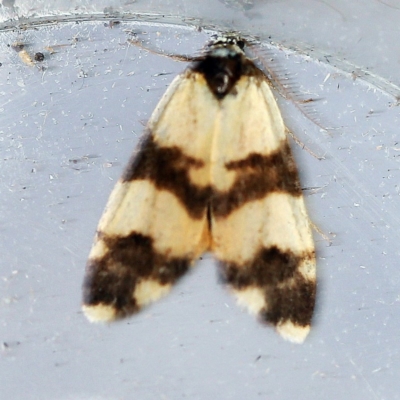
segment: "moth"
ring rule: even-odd
[[[83,312],[89,320],[107,322],[129,316],[168,293],[171,288],[204,252],[211,251],[218,260],[222,277],[241,305],[245,306],[262,320],[273,325],[286,340],[302,343],[309,332],[316,296],[316,261],[310,221],[307,214],[296,167],[286,135],[285,127],[268,78],[246,55],[244,40],[233,35],[225,35],[210,42],[202,56],[197,57],[185,71],[174,79],[151,116],[143,139],[112,192],[98,227],[87,265],[83,288]]]

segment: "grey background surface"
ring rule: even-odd
[[[80,16],[66,17],[63,1],[27,7],[17,2],[1,9],[4,19],[0,42],[3,52],[0,70],[0,279],[0,377],[1,397],[13,399],[244,399],[338,399],[399,399],[400,362],[399,339],[399,251],[400,227],[398,110],[396,92],[400,81],[395,41],[388,38],[395,33],[396,5],[362,1],[352,12],[345,2],[255,2],[252,7],[241,2],[198,3],[180,2],[175,10],[170,2],[154,2],[146,11],[170,10],[169,14],[185,15],[186,24],[170,25],[183,18],[137,17],[111,27],[92,5],[85,10],[92,20],[82,17],[84,2],[74,9]],[[80,287],[95,228],[109,194],[140,137],[144,124],[173,77],[185,68],[185,64],[144,51],[126,42],[134,31],[150,46],[167,52],[197,54],[209,37],[209,31],[196,29],[200,15],[209,15],[203,26],[216,24],[259,34],[270,21],[272,38],[279,46],[266,43],[259,50],[280,79],[293,97],[319,99],[306,105],[278,97],[286,124],[322,161],[293,143],[310,216],[320,230],[331,237],[331,245],[316,232],[319,284],[318,303],[312,332],[303,346],[286,343],[270,328],[264,326],[236,306],[234,300],[218,282],[213,256],[207,254],[169,296],[134,317],[110,326],[88,324],[80,311]],[[29,67],[9,45],[17,41],[25,43],[29,55],[41,50],[46,56],[44,63]],[[56,24],[34,24],[49,14],[64,14]],[[30,16],[28,29],[13,29],[22,14]],[[131,10],[146,8],[140,1],[131,4]],[[367,17],[374,18],[375,34],[368,28],[372,23]]]

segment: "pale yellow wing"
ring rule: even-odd
[[[98,227],[94,244],[90,253],[84,282],[83,309],[90,321],[109,321],[135,313],[143,306],[158,299],[169,291],[172,284],[184,274],[199,255],[208,249],[210,240],[207,211],[211,190],[209,179],[209,163],[213,125],[215,107],[205,107],[211,97],[204,82],[199,85],[189,71],[175,79],[155,110],[148,125],[148,132],[137,153],[132,158],[123,175],[114,188]]]
[[[236,96],[225,96],[221,102],[220,127],[214,138],[212,153],[212,168],[211,183],[217,189],[211,205],[211,220],[212,250],[220,261],[224,277],[241,304],[247,306],[250,311],[259,315],[262,320],[273,324],[286,339],[301,343],[309,332],[315,299],[316,280],[315,273],[315,254],[310,224],[305,207],[296,167],[286,138],[284,125],[276,102],[265,78],[258,76],[244,76],[235,84]]]

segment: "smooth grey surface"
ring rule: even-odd
[[[126,43],[129,31],[136,32],[149,43],[167,51],[187,53],[200,49],[208,38],[207,32],[180,28],[123,23],[112,28],[103,21],[61,24],[18,32],[9,31],[1,33],[0,44],[5,50],[0,71],[1,116],[0,139],[0,340],[3,345],[0,355],[0,395],[12,399],[244,399],[399,399],[400,350],[398,345],[399,317],[399,236],[400,218],[398,141],[399,111],[394,98],[355,76],[282,48],[266,46],[261,51],[285,84],[285,73],[294,80],[286,92],[320,100],[305,105],[279,99],[287,126],[314,152],[326,158],[320,161],[299,146],[293,145],[311,218],[321,230],[332,237],[331,245],[317,233],[319,293],[314,328],[303,346],[287,343],[271,329],[262,325],[235,305],[234,299],[217,283],[215,263],[208,254],[168,297],[132,318],[109,326],[88,324],[80,311],[80,287],[95,228],[109,194],[140,137],[144,125],[168,84],[186,65],[147,52]],[[45,52],[44,70],[23,64],[15,51],[6,46],[18,40],[28,44],[29,53]],[[310,120],[314,118],[330,130],[326,133]],[[51,45],[56,52],[51,56],[44,48]]]

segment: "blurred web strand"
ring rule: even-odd
[[[169,54],[158,50],[147,48],[149,47],[144,46],[142,42],[138,39],[137,40],[133,39],[127,39],[127,42],[138,47],[139,48],[151,53],[161,56],[176,60],[177,61],[189,62],[194,60],[195,58],[196,57],[185,55]]]
[[[319,156],[315,153],[299,139],[296,136],[293,132],[286,127],[285,126],[285,130],[287,134],[291,136],[291,137],[295,142],[298,146],[305,150],[314,157],[318,160],[324,160],[325,158],[325,156]]]

